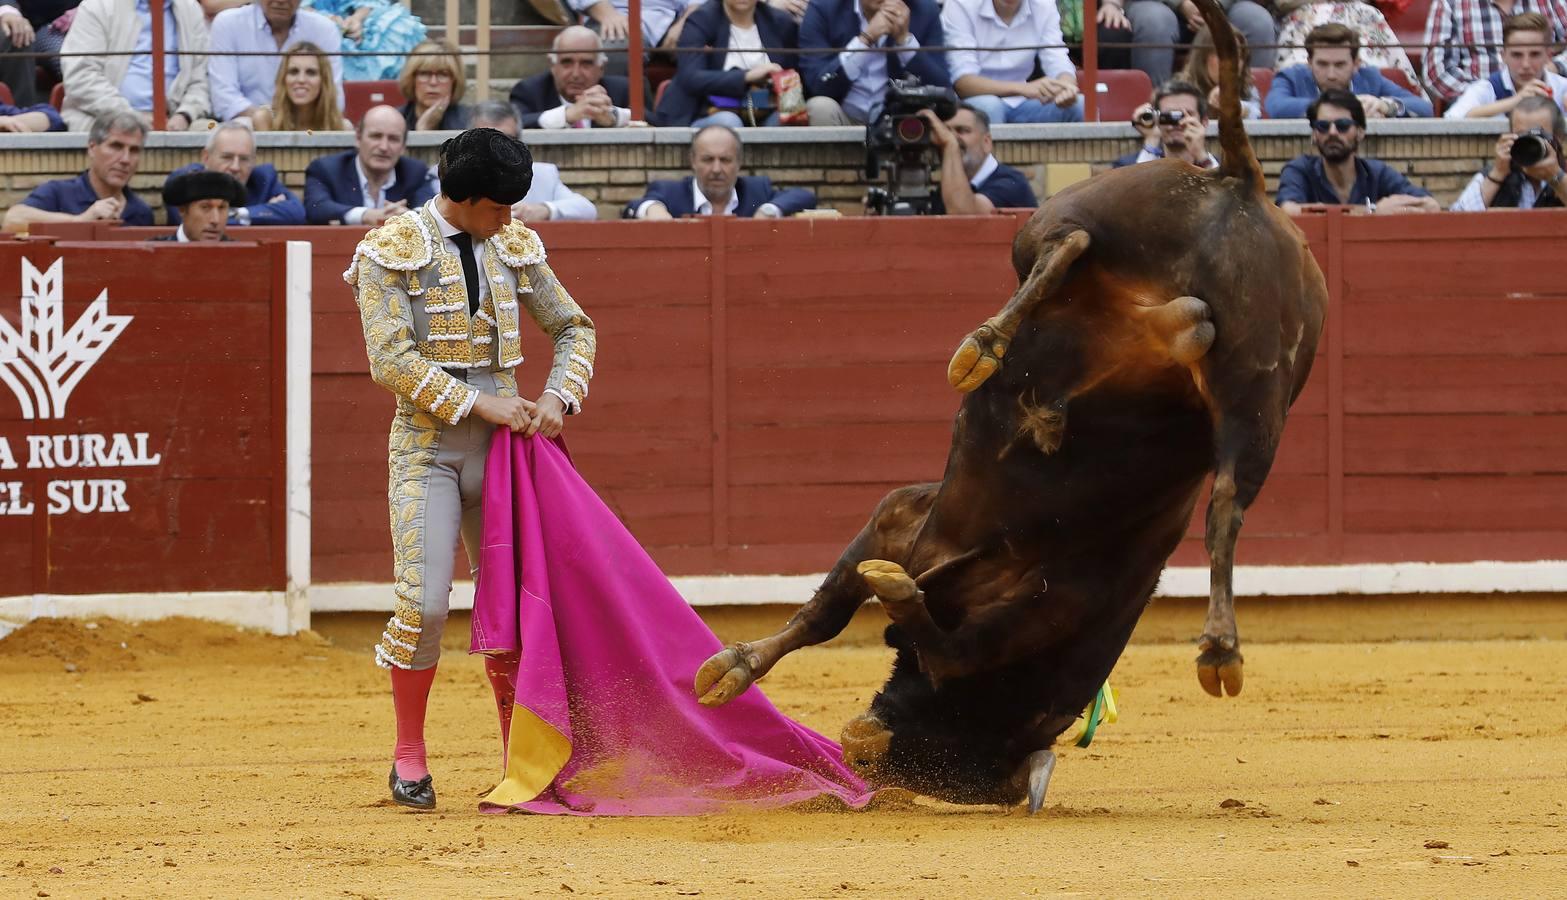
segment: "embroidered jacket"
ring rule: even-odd
[[[538,236],[520,222],[511,222],[485,243],[483,278],[489,278],[489,292],[479,311],[471,317],[460,258],[447,252],[432,215],[424,207],[392,219],[365,235],[343,277],[356,290],[372,377],[404,401],[453,425],[470,412],[479,392],[444,370],[479,367],[508,375],[522,361],[519,306],[554,340],[554,359],[545,390],[559,394],[571,412],[579,412],[592,376],[596,345],[594,326],[554,276]],[[513,378],[496,378],[503,396],[516,396]]]

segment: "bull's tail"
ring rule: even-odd
[[[1264,174],[1245,131],[1241,102],[1240,51],[1234,30],[1224,11],[1215,0],[1194,0],[1210,31],[1219,64],[1219,81],[1220,97],[1217,113],[1220,144],[1223,158],[1219,173],[1248,183],[1259,195],[1265,191]]]

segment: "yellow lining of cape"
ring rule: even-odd
[[[524,706],[515,704],[510,722],[505,777],[493,790],[481,799],[481,804],[509,807],[535,800],[548,787],[570,758],[572,747],[567,737]]]

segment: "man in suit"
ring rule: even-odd
[[[664,220],[691,215],[730,215],[762,218],[783,217],[815,206],[815,194],[804,188],[777,189],[763,176],[739,176],[743,147],[738,133],[725,126],[710,125],[697,132],[691,143],[691,164],[693,175],[679,181],[653,181],[644,196],[628,204],[623,211],[623,218]]]
[[[532,182],[524,198],[513,205],[513,219],[531,223],[550,220],[591,221],[597,219],[597,209],[594,203],[584,196],[572,191],[563,184],[557,165],[533,161],[532,166]],[[501,101],[484,101],[474,106],[472,128],[492,128],[520,141],[520,126],[516,113],[510,105]]]
[[[922,110],[921,115],[932,128],[932,143],[942,151],[941,192],[933,210],[934,214],[987,215],[999,209],[1036,207],[1037,201],[1031,187],[1021,171],[1002,164],[994,157],[989,118],[979,107],[964,103],[950,120],[943,122],[931,110]]]
[[[356,149],[312,160],[306,171],[305,207],[308,224],[380,225],[388,219],[423,204],[435,196],[436,187],[425,163],[403,156],[407,127],[403,115],[392,106],[380,105],[368,110],[356,128]]]
[[[150,239],[156,241],[181,242],[225,242],[231,239],[225,234],[231,208],[245,204],[246,197],[244,188],[238,180],[223,172],[198,170],[172,177],[165,183],[162,193],[165,206],[169,211],[171,222],[179,221],[180,225],[173,234]]]
[[[1312,101],[1325,89],[1350,90],[1360,98],[1368,118],[1428,117],[1433,114],[1432,104],[1387,78],[1375,67],[1359,65],[1360,40],[1355,31],[1339,23],[1329,23],[1315,27],[1305,38],[1308,63],[1289,66],[1277,72],[1264,102],[1265,111],[1270,118],[1301,118]]]
[[[841,48],[837,55],[801,53],[800,61],[811,125],[839,125],[870,124],[880,115],[889,80],[914,75],[925,85],[950,86],[950,79],[942,51],[920,52],[921,47],[940,47],[945,43],[939,8],[934,0],[817,0],[809,5],[799,33],[800,49]],[[897,48],[893,53],[863,52],[870,48]]]
[[[223,173],[238,181],[246,190],[243,202],[233,205],[229,212],[228,226],[270,225],[289,226],[305,224],[305,209],[299,198],[285,186],[273,166],[269,164],[256,165],[256,144],[252,127],[244,120],[234,120],[219,125],[211,131],[200,161],[171,172],[165,187],[176,178],[192,172],[207,171]],[[180,214],[174,207],[168,207],[169,224],[180,224]]]
[[[629,80],[622,76],[606,76],[604,70],[607,60],[598,34],[583,26],[571,26],[558,33],[553,41],[548,72],[518,81],[510,93],[510,101],[517,110],[522,126],[526,128],[618,127],[631,123]]]

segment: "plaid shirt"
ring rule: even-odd
[[[1423,67],[1425,81],[1435,94],[1451,104],[1469,83],[1487,78],[1502,66],[1500,51],[1504,14],[1489,0],[1433,0],[1426,25]],[[1512,13],[1539,12],[1551,23],[1553,44],[1561,44],[1567,36],[1567,0],[1516,0]],[[1567,66],[1567,52],[1555,57],[1559,70]]]

